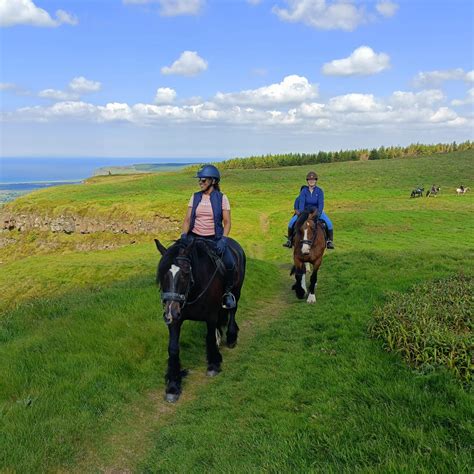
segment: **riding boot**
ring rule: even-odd
[[[226,269],[224,279],[224,285],[225,291],[222,300],[222,307],[226,309],[234,309],[236,306],[236,301],[235,297],[232,292],[232,290],[234,279],[234,269]]]
[[[327,231],[327,235],[326,248],[329,249],[334,249],[333,238],[334,238],[333,233],[333,229],[328,229]]]
[[[293,230],[292,228],[288,228],[288,235],[287,240],[283,245],[284,247],[291,248],[293,244]]]

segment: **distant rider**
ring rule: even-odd
[[[224,279],[224,293],[222,303],[223,308],[232,309],[236,307],[236,302],[232,291],[235,264],[233,256],[227,244],[227,237],[231,229],[230,203],[226,195],[221,192],[219,187],[220,177],[219,169],[212,165],[204,165],[196,175],[201,190],[193,194],[190,199],[186,216],[183,223],[181,239],[184,243],[195,237],[204,238],[210,242],[222,260],[226,269]]]
[[[295,201],[294,206],[295,211],[293,216],[288,223],[288,236],[287,241],[282,245],[291,249],[293,242],[294,230],[294,226],[300,214],[304,211],[310,211],[314,209],[318,209],[317,219],[321,219],[325,222],[327,231],[327,238],[326,247],[329,249],[334,249],[333,238],[333,224],[327,215],[323,212],[324,206],[324,193],[322,189],[316,186],[316,184],[318,177],[316,173],[312,171],[306,175],[307,186],[302,186],[299,195]]]

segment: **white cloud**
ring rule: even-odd
[[[332,61],[323,65],[322,72],[326,75],[348,76],[353,75],[368,75],[378,73],[390,67],[390,57],[384,53],[375,53],[370,47],[362,46],[353,51],[353,52],[349,57]]]
[[[165,16],[194,15],[200,14],[205,4],[205,0],[123,0],[123,3],[128,4],[150,4],[155,3],[160,5],[160,15]]]
[[[394,16],[399,7],[399,5],[389,1],[383,1],[377,4],[376,5],[376,9],[379,13],[380,14],[385,17],[390,17]]]
[[[368,112],[377,110],[381,108],[381,105],[377,102],[372,94],[366,94],[353,93],[335,97],[334,97],[329,100],[328,107],[332,112]]]
[[[329,30],[332,29],[340,29],[348,31],[352,31],[365,21],[365,11],[363,7],[357,7],[349,2],[340,2],[327,4],[325,0],[285,0],[289,8],[281,8],[274,6],[273,11],[281,20],[291,22],[302,22],[307,25],[319,29]]]
[[[53,100],[66,102],[79,100],[82,95],[99,91],[101,87],[101,83],[97,81],[91,81],[82,76],[72,78],[66,90],[59,90],[50,88],[43,90],[38,93],[39,97]]]
[[[443,104],[447,99],[439,89],[416,92],[396,91],[386,98],[376,97],[372,94],[353,93],[330,98],[326,101],[316,102],[311,99],[315,91],[305,78],[288,75],[306,86],[296,96],[288,95],[288,89],[282,85],[285,81],[262,88],[231,94],[222,94],[220,101],[217,96],[209,101],[195,98],[179,105],[159,103],[151,104],[142,103],[132,104],[113,102],[102,105],[95,105],[81,101],[62,101],[50,106],[25,107],[12,112],[6,112],[0,118],[4,121],[40,122],[75,121],[102,123],[127,122],[136,126],[147,126],[188,124],[225,127],[248,126],[254,129],[276,130],[285,129],[291,133],[314,132],[320,130],[333,131],[339,133],[375,131],[431,131],[457,129],[461,132],[468,131],[473,124],[472,117],[459,115]],[[156,93],[160,99],[172,98],[174,90],[169,88],[159,88]]]
[[[194,76],[206,70],[209,64],[194,51],[184,51],[177,60],[173,62],[172,66],[166,66],[161,68],[161,73],[165,75],[169,75],[173,74],[187,76]]]
[[[16,84],[10,83],[0,83],[0,90],[12,90],[17,88]]]
[[[0,26],[5,27],[9,27],[17,25],[26,25],[42,27],[56,27],[62,24],[76,25],[78,21],[76,17],[62,10],[56,10],[56,19],[53,19],[47,11],[36,6],[32,0],[0,0]]]
[[[466,98],[461,100],[462,99],[456,99],[451,101],[451,105],[456,106],[470,105],[474,104],[474,88],[470,88],[467,92]]]
[[[154,101],[158,104],[167,104],[171,103],[175,100],[176,96],[177,95],[175,90],[171,88],[161,87],[163,88],[158,88],[156,92]]]
[[[443,82],[451,80],[461,80],[467,82],[474,82],[474,71],[465,72],[462,68],[455,68],[457,69],[443,70],[437,70],[426,72],[420,72],[415,76],[414,80],[414,84],[419,87],[423,87],[429,85],[440,86]]]
[[[39,92],[38,97],[50,99],[57,101],[61,101],[78,100],[80,97],[76,94],[66,91],[57,90],[53,89],[46,89]]]
[[[430,120],[430,121],[434,123],[449,122],[458,118],[457,114],[453,111],[446,107],[440,107],[436,112],[431,115]]]
[[[318,97],[318,86],[310,83],[305,77],[295,75],[285,76],[282,82],[265,86],[260,88],[233,93],[224,93],[218,92],[215,97],[215,100],[220,103],[246,105],[255,105],[260,106],[299,103]]]
[[[433,106],[435,104],[444,100],[446,95],[440,90],[432,89],[418,92],[418,93],[399,91],[395,91],[389,99],[389,103],[393,106],[402,108],[425,107]]]
[[[80,93],[87,93],[99,91],[101,88],[101,83],[96,81],[89,80],[82,76],[78,77],[74,77],[69,84],[69,88],[73,91]]]

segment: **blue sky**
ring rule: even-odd
[[[442,1],[406,1],[252,0],[217,1],[209,0],[126,0],[80,1],[0,0],[0,56],[1,155],[11,156],[229,157],[272,152],[305,151],[473,139],[474,92],[473,53],[474,3],[466,0]]]

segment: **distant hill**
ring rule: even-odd
[[[159,163],[155,164],[136,164],[124,166],[109,166],[98,168],[94,171],[94,176],[108,175],[149,173],[151,172],[155,173],[160,172],[173,171],[177,170],[194,163],[184,163],[180,164],[174,163]]]

